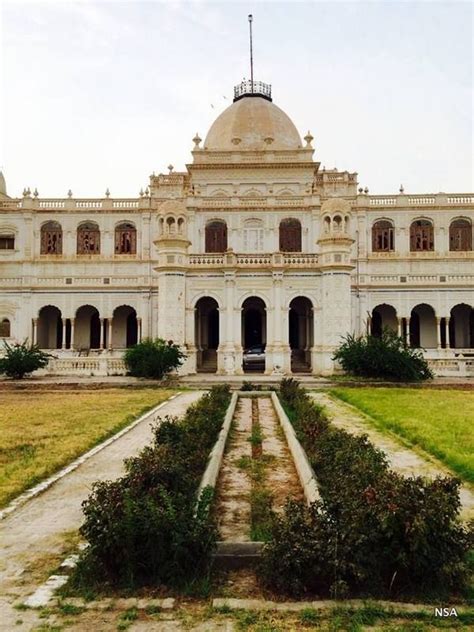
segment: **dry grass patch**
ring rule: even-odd
[[[122,429],[142,414],[171,396],[173,391],[154,388],[145,388],[133,390],[111,389],[88,391],[46,392],[42,391],[30,392],[6,391],[0,393],[0,507],[18,494],[56,471],[95,445]]]

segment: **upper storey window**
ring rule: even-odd
[[[373,224],[372,231],[372,251],[377,252],[394,251],[394,228],[392,223],[387,220],[379,220]]]
[[[263,251],[263,223],[259,220],[247,220],[244,225],[243,236],[243,243],[244,251],[248,253],[255,253]]]
[[[98,225],[94,222],[85,222],[80,224],[77,231],[77,254],[100,254],[100,231]]]
[[[0,250],[14,250],[15,246],[15,238],[13,234],[0,234]]]
[[[136,254],[136,229],[134,225],[130,223],[120,223],[115,230],[115,254]]]
[[[434,231],[432,222],[428,220],[415,220],[410,227],[410,251],[434,251]]]
[[[62,254],[62,229],[60,224],[54,221],[50,221],[42,225],[41,230],[41,237],[40,254],[57,255]]]
[[[472,251],[472,226],[470,221],[465,219],[457,219],[450,224],[449,233],[450,251]]]
[[[291,218],[285,219],[280,223],[279,230],[279,248],[280,252],[302,252],[302,233],[301,224],[299,220]]]
[[[205,253],[221,253],[227,251],[227,226],[225,222],[220,220],[208,222],[205,228]]]

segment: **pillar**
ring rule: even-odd
[[[105,320],[104,318],[100,318],[100,344],[99,346],[102,351],[104,348],[104,338]]]
[[[441,349],[441,323],[442,319],[440,317],[436,317],[436,322],[437,328],[436,326],[437,332],[437,349]]]
[[[38,320],[39,319],[35,318],[33,320],[33,332],[32,341],[34,345],[37,344],[37,336]]]
[[[75,319],[73,318],[70,319],[71,325],[71,342],[70,347],[71,349],[75,349]]]
[[[142,319],[141,317],[137,317],[137,342],[140,343],[142,339]]]
[[[406,323],[405,340],[406,345],[409,346],[410,346],[410,317],[406,317],[405,319]]]
[[[66,318],[62,318],[62,349],[66,349],[66,330],[67,320]]]
[[[450,341],[449,330],[450,316],[447,316],[445,319],[445,329],[446,345],[446,349],[450,349],[451,348]]]
[[[397,336],[400,337],[402,336],[402,320],[404,320],[400,317],[397,317]]]
[[[108,319],[107,318],[108,329],[107,342],[107,346],[109,350],[112,350],[112,341],[113,321],[113,317]]]

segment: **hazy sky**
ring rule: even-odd
[[[41,196],[65,196],[70,187],[75,196],[101,197],[109,186],[112,196],[136,196],[152,171],[165,173],[170,162],[180,171],[191,158],[192,139],[197,130],[203,139],[212,121],[232,100],[233,85],[248,75],[248,12],[254,15],[255,78],[272,84],[274,101],[292,118],[303,137],[309,128],[315,138],[315,158],[323,166],[359,172],[359,182],[373,193],[393,194],[403,182],[407,193],[473,191],[473,7],[471,2],[337,2],[229,2],[85,1],[27,2],[2,0],[1,55],[2,59],[0,163],[5,174],[9,195],[18,196],[25,186],[37,187]]]

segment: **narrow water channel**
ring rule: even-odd
[[[267,499],[274,511],[281,512],[288,496],[302,501],[303,494],[294,464],[270,396],[263,395],[257,398],[239,397],[226,447],[217,485],[216,514],[218,521],[220,540],[231,542],[247,542],[252,540],[252,530],[255,534],[256,525],[252,523],[252,517],[261,514],[261,507],[255,506]]]

